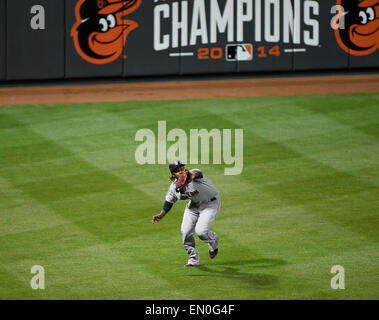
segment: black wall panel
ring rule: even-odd
[[[64,78],[64,1],[44,0],[9,0],[7,3],[6,14],[7,46],[6,50],[7,72],[7,79],[12,80],[17,79],[39,79]]]
[[[4,80],[6,76],[6,1],[0,1],[0,80]]]
[[[375,52],[367,55],[363,57],[361,56],[350,55],[349,63],[349,67],[353,69],[356,68],[371,68],[375,67],[378,68],[379,66],[379,52],[378,50]]]
[[[336,39],[335,32],[330,22],[334,21],[337,12],[331,9],[336,5],[336,0],[310,1],[301,0],[301,20],[304,25],[304,29],[302,32],[303,41],[307,36],[308,40],[304,41],[312,44],[299,46],[305,51],[294,53],[294,70],[312,70],[348,68],[349,58],[348,53],[342,50],[339,46]]]

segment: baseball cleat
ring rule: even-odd
[[[199,263],[186,263],[188,264],[184,265],[184,267],[191,267],[198,266],[201,264]]]
[[[212,251],[210,249],[209,252],[209,256],[212,260],[213,259],[217,256],[218,252],[218,248],[216,248],[216,249]]]
[[[212,260],[213,259],[217,256],[218,252],[219,237],[216,234],[215,239],[215,241],[213,245],[213,247],[210,243],[208,246],[209,246],[209,256]],[[212,248],[217,247],[214,249]]]

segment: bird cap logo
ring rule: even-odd
[[[352,55],[361,56],[365,56],[374,53],[379,47],[379,0],[337,0],[337,4],[343,8],[344,24],[344,28],[335,28],[335,35],[339,45],[343,50]]]
[[[75,10],[76,21],[71,30],[71,33],[76,51],[83,59],[90,63],[97,64],[107,64],[117,59],[122,53],[125,46],[127,37],[131,31],[138,27],[138,23],[124,18],[127,15],[135,11],[141,4],[142,0],[79,0],[76,5]]]

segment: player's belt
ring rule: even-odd
[[[213,201],[217,199],[218,198],[214,197],[209,200],[212,201]]]

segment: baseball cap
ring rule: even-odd
[[[182,166],[185,166],[185,164],[183,164],[180,160],[176,160],[172,162],[169,165],[169,169],[171,173],[174,173],[177,169],[178,168]]]

